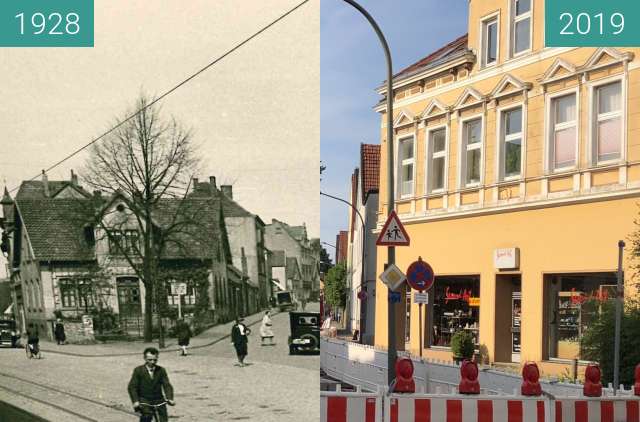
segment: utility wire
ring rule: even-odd
[[[246,44],[276,24],[308,2],[310,0],[304,0],[292,8],[235,46],[205,66],[171,88],[145,106],[141,108],[108,130],[54,164],[44,170],[44,174],[48,172],[81,152],[90,146],[94,144],[136,116],[143,111],[157,103],[210,68],[214,65]],[[42,172],[27,180],[31,181],[41,176]],[[9,191],[13,192],[19,188],[19,186]]]

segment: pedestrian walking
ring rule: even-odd
[[[270,312],[271,311],[267,310],[264,315],[262,321],[260,329],[261,341],[261,346],[265,345],[264,340],[269,338],[269,345],[275,344],[273,340],[274,336],[272,329],[272,321],[270,317]]]
[[[54,334],[58,345],[64,345],[66,340],[66,338],[64,326],[61,319],[59,318],[58,318],[55,325]]]
[[[246,366],[244,360],[248,353],[248,336],[252,331],[245,325],[243,323],[244,320],[241,318],[236,318],[235,323],[232,328],[231,333],[232,344],[234,345],[237,354],[238,360],[238,366],[242,367]]]
[[[168,416],[166,404],[173,406],[175,405],[173,388],[169,380],[166,370],[157,364],[159,352],[156,348],[148,347],[143,352],[145,363],[139,366],[134,369],[128,387],[128,392],[135,411],[141,413],[139,422],[151,422],[153,419],[154,411],[156,411],[159,418],[159,422],[168,422]]]
[[[188,323],[183,319],[178,322],[176,329],[178,341],[178,343],[181,349],[181,356],[188,356],[187,350],[188,345],[189,347],[190,339],[193,335],[190,327]]]

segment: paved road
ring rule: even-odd
[[[273,422],[300,421],[311,422],[319,420],[319,356],[288,355],[287,338],[289,334],[288,313],[273,316],[276,346],[260,346],[259,324],[253,326],[249,346],[248,367],[235,366],[235,352],[228,338],[209,346],[194,348],[190,357],[181,357],[175,352],[161,352],[159,364],[166,367],[175,390],[177,406],[170,409],[171,417],[181,421],[231,421],[244,420]],[[57,403],[78,413],[103,422],[136,420],[131,411],[126,386],[133,367],[142,363],[142,355],[110,356],[77,356],[47,351],[42,360],[27,360],[23,350],[17,349],[0,350],[0,396],[22,393],[46,402]],[[123,350],[128,351],[132,345],[123,345]],[[117,347],[111,346],[115,355]],[[60,351],[70,351],[62,347]]]

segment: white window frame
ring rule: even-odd
[[[497,144],[496,174],[499,175],[498,180],[501,181],[509,181],[520,180],[524,178],[524,173],[526,158],[526,127],[527,117],[526,119],[527,108],[525,102],[519,102],[501,107],[496,110],[497,114]],[[520,132],[521,142],[521,153],[520,174],[512,176],[505,176],[504,168],[505,160],[505,149],[506,138],[504,134],[506,128],[503,122],[505,113],[518,108],[521,108],[522,112],[522,132]],[[518,137],[515,135],[510,135],[514,140]]]
[[[425,186],[426,194],[439,194],[447,191],[448,187],[448,165],[449,143],[449,128],[447,124],[443,124],[431,127],[428,127],[426,131],[426,154],[425,177]],[[432,163],[434,158],[439,158],[444,156],[444,174],[443,187],[439,189],[433,189],[431,183],[431,177]],[[445,129],[445,146],[444,151],[438,152],[434,157],[433,150],[432,133],[440,130]]]
[[[459,132],[459,151],[460,151],[458,163],[459,173],[458,184],[458,188],[470,188],[480,186],[484,183],[485,130],[485,123],[484,114],[477,114],[460,119]],[[467,183],[466,179],[467,161],[467,152],[472,149],[480,149],[480,178],[479,182]],[[474,120],[480,120],[480,134],[481,138],[479,145],[475,145],[470,148],[468,147],[465,127],[466,123]]]
[[[600,166],[618,163],[626,160],[627,140],[627,73],[594,81],[589,84],[589,141],[590,147],[588,150],[588,162],[593,166]],[[619,82],[621,86],[621,107],[618,112],[608,113],[604,120],[619,116],[621,119],[621,124],[620,157],[616,159],[600,161],[598,161],[598,149],[597,126],[599,120],[598,111],[598,107],[596,91],[600,87],[611,84]]]
[[[478,48],[480,59],[480,68],[487,68],[496,66],[499,60],[500,54],[500,15],[498,11],[482,18],[480,22],[480,43]],[[495,21],[496,28],[496,58],[492,63],[487,63],[488,42],[487,27]]]
[[[545,173],[555,173],[567,171],[575,169],[579,166],[580,152],[579,146],[580,132],[580,91],[578,87],[546,94],[545,103],[545,140],[546,138],[545,147],[546,151],[545,156]],[[575,149],[575,162],[573,166],[555,167],[555,131],[568,128],[573,126],[576,126]],[[572,94],[575,96],[576,106],[576,114],[574,122],[555,124],[555,115],[554,100]]]
[[[530,0],[530,11],[518,16],[515,15],[516,11],[516,0],[509,0],[509,21],[508,54],[509,58],[514,58],[532,52],[533,36],[533,31],[534,27],[533,22],[533,12],[535,0]],[[526,19],[530,18],[529,44],[529,48],[517,53],[515,52],[516,44],[516,23]]]
[[[396,199],[404,199],[414,197],[416,190],[416,138],[415,134],[397,135],[396,140]],[[402,192],[402,181],[400,176],[402,175],[401,168],[406,164],[413,164],[412,181],[412,186],[411,193],[403,195]],[[411,159],[405,159],[400,162],[400,147],[403,141],[411,139],[413,146],[413,154]]]

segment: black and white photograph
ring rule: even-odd
[[[0,120],[0,236],[0,421],[102,422],[231,421],[313,422],[319,420],[320,304],[321,255],[327,255],[320,241],[320,4],[306,0],[245,1],[221,0],[167,1],[151,5],[141,0],[94,2],[94,47],[0,48],[0,74],[3,80]]]

